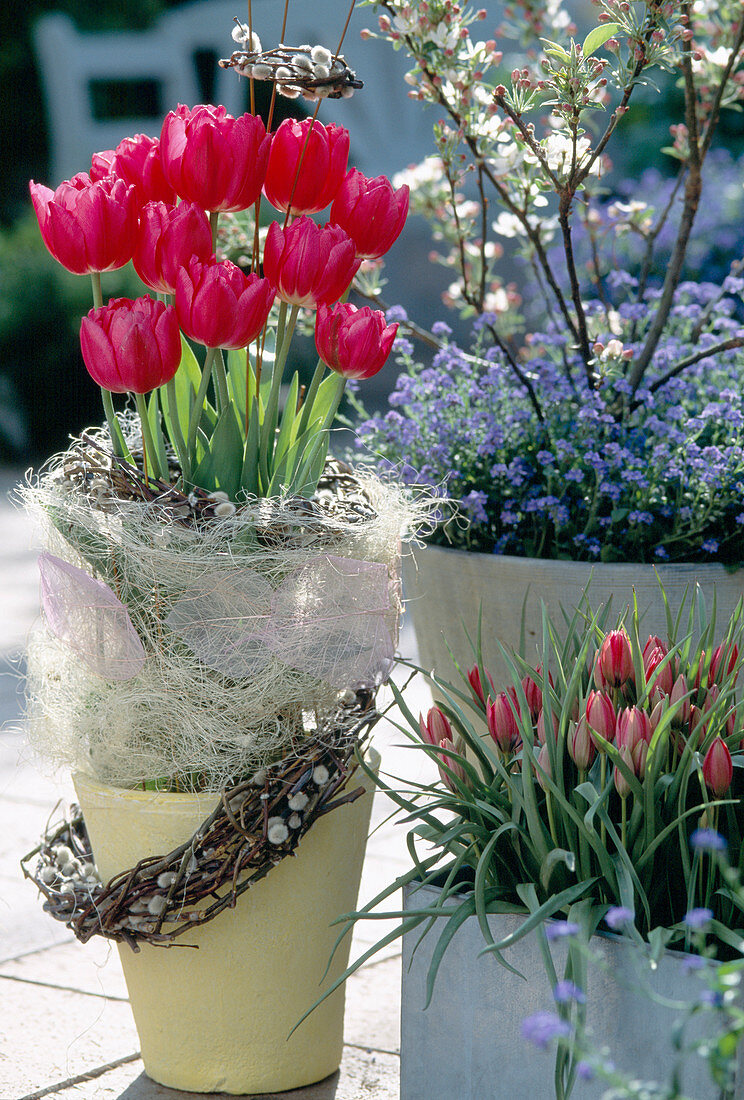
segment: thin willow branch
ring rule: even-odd
[[[645,292],[652,263],[655,243],[669,216],[674,205],[678,192],[687,172],[687,167],[684,163],[680,169],[672,189],[669,199],[656,224],[646,238],[646,247],[642,264],[636,301],[640,302]]]
[[[643,347],[632,365],[628,378],[632,394],[637,390],[650,363],[666,325],[680,278],[687,247],[702,191],[701,162],[699,142],[696,96],[690,46],[689,42],[685,42],[682,60],[685,94],[685,119],[687,127],[689,148],[688,166],[689,170],[685,186],[684,203],[677,237],[668,266],[658,306]],[[690,16],[690,4],[685,4],[683,8]]]
[[[711,107],[711,111],[706,126],[701,147],[701,160],[704,160],[709,150],[718,120],[722,101],[729,78],[744,43],[744,18],[740,23],[731,53],[727,63],[723,70]]]
[[[688,367],[705,358],[733,349],[744,346],[744,334],[743,336],[733,337],[697,352],[680,361],[653,382],[649,387],[649,392],[654,393],[672,378],[678,375]],[[637,408],[641,402],[636,401],[631,404],[631,409]]]

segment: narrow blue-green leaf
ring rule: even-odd
[[[147,407],[148,419],[153,440],[157,451],[156,458],[163,479],[168,480],[168,461],[165,448],[158,395],[163,391],[156,388],[151,392]]]

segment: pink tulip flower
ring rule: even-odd
[[[260,117],[246,114],[236,119],[222,106],[200,105],[191,109],[180,104],[177,109],[165,116],[160,139],[160,151],[165,177],[178,195],[212,212],[234,212],[244,210],[253,205],[260,194],[266,171],[271,140]]]
[[[368,179],[357,168],[352,168],[346,176],[333,202],[329,218],[330,222],[341,226],[355,242],[357,255],[367,259],[378,259],[387,252],[401,233],[407,217],[409,202],[409,189],[406,184],[395,192],[390,181],[384,176]]]
[[[82,320],[80,332],[81,348],[86,367],[92,378],[104,389],[114,392],[146,393],[168,382],[176,373],[181,359],[181,339],[175,308],[148,297],[132,300],[124,298],[113,299],[105,306],[92,310]]]
[[[343,230],[336,226],[318,227],[309,217],[300,217],[283,230],[276,221],[272,223],[267,234],[263,260],[265,276],[276,286],[279,297],[288,303],[315,309],[320,303],[331,304],[338,300],[350,284],[361,262],[356,256],[353,242]]]
[[[194,257],[205,263],[212,257],[212,234],[208,219],[201,207],[194,203],[184,201],[176,206],[158,202],[148,202],[142,210],[133,259],[133,264],[138,275],[149,288],[162,293],[175,294],[178,271]]]
[[[613,770],[613,777],[615,788],[622,799],[627,798],[631,790],[629,781],[616,764]],[[627,745],[623,745],[620,749],[620,757],[630,770],[634,773],[635,767],[631,748]]]
[[[384,314],[369,307],[358,308],[348,303],[339,303],[332,307],[320,302],[316,315],[315,334],[316,348],[320,357],[326,365],[339,374],[348,378],[362,379],[371,377],[379,372],[389,356],[398,328],[397,324],[386,326]]]
[[[54,258],[71,273],[82,274],[114,270],[123,266],[131,259],[135,243],[138,214],[135,189],[121,180],[107,179],[93,182],[87,174],[82,173],[63,183],[54,191],[30,180],[29,189],[44,243]]]
[[[702,767],[703,777],[707,787],[717,798],[723,797],[729,789],[733,780],[733,764],[730,752],[726,744],[721,737],[717,735],[711,744],[704,758]]]
[[[325,126],[316,120],[308,119],[301,120],[285,119],[273,135],[264,187],[265,196],[276,209],[284,211],[291,209],[293,214],[308,214],[320,212],[333,201],[344,179],[349,153],[349,133],[345,128],[332,124]]]
[[[739,656],[737,644],[733,643],[723,643],[717,647],[712,656],[709,672],[709,684],[720,683],[733,673],[736,668]],[[734,683],[737,678],[738,674],[733,677]]]
[[[124,138],[115,149],[93,155],[90,174],[93,180],[114,176],[135,187],[140,207],[151,201],[173,204],[178,199],[175,190],[166,180],[161,159],[159,139],[137,133],[134,137]]]
[[[275,290],[270,281],[255,274],[246,275],[235,265],[229,261],[218,262],[213,259],[205,263],[192,258],[187,268],[181,268],[177,276],[175,305],[180,325],[186,335],[207,347],[233,349],[244,347],[254,340],[265,324],[275,296]]]

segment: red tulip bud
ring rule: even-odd
[[[633,750],[640,741],[650,742],[652,734],[650,719],[646,712],[637,707],[631,707],[622,710],[618,715],[617,722],[615,743],[620,748],[626,746]]]
[[[670,661],[666,660],[667,654],[661,647],[655,647],[648,652],[644,651],[643,665],[647,684],[653,685],[655,689],[660,691],[667,695],[671,693],[674,682],[673,669]]]
[[[649,720],[652,735],[655,732],[664,713],[667,708],[668,703],[666,697],[656,702],[650,715]]]
[[[719,645],[713,653],[709,673],[709,683],[721,683],[733,673],[737,666],[739,654],[737,644],[729,642]],[[739,672],[733,677],[735,683]]]
[[[486,712],[488,729],[498,749],[504,753],[511,753],[521,745],[521,737],[518,719],[519,712],[515,701],[505,692],[500,692],[493,701],[490,697],[486,704]]]
[[[577,724],[569,734],[567,745],[569,754],[576,765],[580,770],[585,771],[589,769],[596,755],[596,746],[590,732],[586,718],[582,716]]]
[[[644,668],[645,666],[647,657],[656,649],[660,649],[665,657],[668,651],[661,639],[655,635],[651,635],[648,639],[644,647],[642,657],[643,655]]]
[[[538,716],[536,724],[536,733],[538,740],[542,745],[546,742],[545,710],[541,709]],[[557,740],[559,726],[558,719],[555,714],[551,711],[553,734],[553,740]]]
[[[443,740],[454,740],[450,723],[444,713],[436,706],[429,709],[426,718],[420,713],[419,723],[422,739],[429,744],[437,745]]]
[[[535,772],[537,781],[544,791],[546,788],[546,778],[552,778],[548,745],[543,744],[541,748],[536,760],[536,765]]]
[[[479,668],[477,665],[468,671],[467,676],[474,697],[484,708],[486,704],[486,697],[481,680]],[[493,680],[489,672],[486,669],[486,676],[495,695],[496,691]]]
[[[733,779],[733,765],[731,755],[727,746],[721,737],[715,737],[705,756],[702,767],[703,777],[707,786],[716,797],[721,797],[728,791]]]
[[[648,750],[648,744],[644,739],[637,743],[632,751],[633,764],[635,773],[641,781],[645,775]]]
[[[611,699],[601,691],[591,691],[586,702],[585,714],[590,733],[595,732],[610,743],[614,740],[616,728],[616,715]],[[600,745],[595,741],[595,745],[599,751],[603,751]]]
[[[600,648],[598,660],[602,676],[608,685],[616,688],[621,687],[634,677],[634,671],[630,639],[625,628],[608,632]]]
[[[401,232],[406,219],[409,203],[409,188],[405,185],[395,192],[390,182],[384,175],[368,180],[358,169],[352,168],[346,176],[333,202],[329,219],[331,223],[340,225],[355,242],[357,255],[370,259],[377,259],[388,251]]]
[[[621,798],[627,798],[630,793],[630,784],[627,778],[620,770],[616,764],[613,770],[613,778],[615,787]],[[620,749],[620,757],[632,772],[636,772],[631,748],[627,745],[623,745]]]
[[[285,119],[273,135],[263,193],[276,209],[284,211],[291,208],[293,214],[309,214],[319,212],[333,201],[343,182],[346,173],[350,142],[349,132],[344,127],[331,123],[325,126],[316,119]]]
[[[670,696],[670,707],[677,708],[672,721],[673,725],[687,726],[690,720],[691,705],[688,686],[684,675],[680,674],[675,681]]]

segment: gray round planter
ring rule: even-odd
[[[642,634],[668,635],[659,581],[663,586],[675,616],[687,592],[687,608],[698,584],[701,589],[710,615],[715,594],[720,632],[744,593],[744,568],[729,573],[722,565],[688,564],[662,565],[582,563],[483,554],[424,545],[404,560],[404,593],[407,614],[412,617],[422,666],[448,681],[456,678],[448,645],[463,669],[473,666],[474,658],[465,630],[475,641],[481,605],[484,663],[498,682],[509,681],[495,638],[508,649],[519,650],[522,615],[525,623],[525,659],[534,664],[542,641],[541,600],[555,624],[563,624],[562,609],[570,618],[586,590],[593,609],[610,604],[608,625],[612,625],[625,608],[631,604],[635,590],[640,612]]]
[[[401,1100],[554,1100],[554,1048],[543,1052],[528,1044],[521,1033],[523,1019],[537,1012],[555,1012],[555,1003],[535,931],[505,950],[504,959],[520,973],[510,972],[494,958],[480,955],[485,943],[475,914],[463,921],[444,953],[430,1005],[425,1011],[427,974],[444,920],[436,923],[421,940],[421,926],[403,936],[401,1039]],[[592,937],[592,952],[601,962],[590,965],[587,989],[587,1024],[597,1051],[606,1045],[618,1071],[638,1079],[668,1083],[675,1061],[671,1030],[681,1013],[652,1000],[640,990],[647,984],[655,996],[682,1004],[694,1002],[706,986],[699,972],[690,972],[686,955],[668,950],[652,973],[639,968],[627,941],[609,933]],[[693,1055],[686,1058],[681,1073],[683,1094],[696,1100],[723,1100],[718,1086],[712,1083],[705,1060]],[[526,917],[517,915],[490,915],[487,921],[496,942],[517,931]],[[415,909],[439,901],[440,891],[430,886],[416,890],[411,885],[404,890],[404,909]],[[608,1086],[604,1081],[577,1082],[570,1100],[600,1100]],[[703,1015],[684,1031],[686,1045],[710,1033],[711,1017]],[[744,1100],[744,1046],[739,1047],[735,1089],[729,1100]],[[565,939],[550,945],[558,976],[563,974],[567,950]]]

